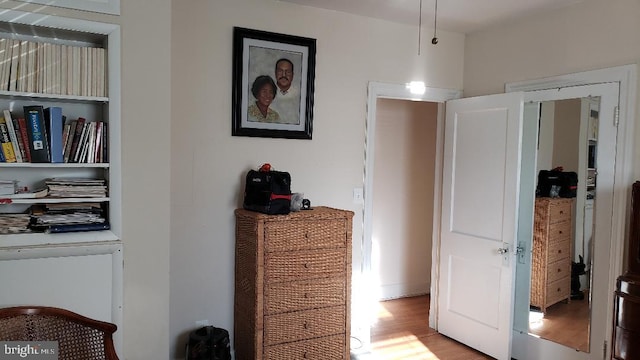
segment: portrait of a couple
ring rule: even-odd
[[[295,77],[295,67],[293,62],[288,58],[283,57],[276,60],[272,75],[264,74],[257,76],[251,85],[251,93],[253,96],[253,102],[249,102],[248,112],[247,110],[248,121],[253,122],[281,123],[286,124],[298,124],[300,120],[300,80],[294,83]]]
[[[232,135],[236,136],[311,139],[312,129],[316,39],[235,27],[234,32]]]

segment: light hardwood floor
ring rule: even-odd
[[[377,312],[377,322],[371,329],[371,347],[368,353],[357,356],[351,356],[353,360],[477,360],[493,358],[481,353],[447,337],[439,334],[428,326],[429,306],[430,297],[426,295],[379,302]],[[562,343],[570,347],[584,351],[587,347],[589,309],[587,300],[575,300],[569,303],[559,303],[548,308],[544,320],[533,332],[549,340]]]
[[[573,300],[569,303],[561,302],[548,307],[543,319],[536,322],[530,322],[530,332],[539,336],[545,339],[559,343],[574,349],[586,352],[589,351],[589,317],[590,315],[589,302],[586,298],[582,300]]]
[[[385,301],[379,303],[378,312],[378,320],[371,330],[371,346],[370,353],[365,356],[352,357],[352,359],[392,360],[396,359],[409,360],[469,360],[494,359],[440,334],[428,327],[429,301],[429,295]]]

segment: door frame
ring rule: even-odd
[[[426,87],[423,94],[412,94],[408,85],[376,82],[369,82],[368,91],[365,148],[365,160],[363,197],[364,203],[361,272],[361,280],[366,292],[373,283],[370,281],[372,257],[372,231],[373,191],[374,187],[373,176],[374,171],[375,137],[377,110],[377,99],[389,99],[434,102],[438,103],[435,177],[434,188],[434,204],[440,204],[442,171],[442,152],[444,129],[444,102],[462,97],[462,90]],[[436,234],[439,234],[440,210],[439,206],[434,208],[432,258],[437,259],[437,249]],[[361,340],[367,345],[370,341],[369,323],[353,324],[357,327],[356,332],[361,336]],[[436,322],[432,311],[429,316],[429,326],[435,326]],[[435,279],[432,274],[431,288],[432,293],[436,287],[434,283]],[[437,273],[437,268],[432,260],[432,267],[431,274]],[[433,309],[435,297],[431,295],[431,305]],[[369,319],[363,318],[365,323]]]

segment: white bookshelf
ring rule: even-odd
[[[19,290],[0,293],[0,307],[11,306],[27,303],[62,307],[105,321],[115,323],[119,328],[114,338],[119,354],[122,347],[122,318],[123,244],[121,237],[121,177],[120,122],[121,112],[120,81],[120,25],[68,18],[39,13],[31,13],[5,9],[0,14],[0,37],[11,37],[36,41],[87,45],[105,48],[106,57],[105,66],[105,80],[108,85],[105,97],[52,94],[0,90],[0,110],[9,109],[13,116],[22,114],[24,105],[60,106],[67,119],[85,118],[90,121],[103,121],[108,124],[108,163],[0,163],[0,180],[18,180],[18,185],[34,189],[47,178],[64,177],[77,177],[106,179],[108,196],[97,198],[59,198],[13,199],[9,204],[0,204],[0,213],[25,212],[33,204],[84,202],[99,202],[106,205],[106,216],[111,226],[111,230],[55,234],[43,233],[0,234],[0,268],[4,274],[11,274],[10,278],[0,276],[0,288],[22,283],[41,284],[43,290],[52,287],[67,289],[45,297],[41,293]],[[91,285],[92,289],[85,289],[77,285],[90,276],[103,280]],[[105,302],[103,294],[111,294]],[[49,274],[58,274],[53,279]],[[53,1],[58,5],[65,2]]]
[[[98,47],[105,49],[107,59],[105,65],[107,89],[104,97],[57,94],[0,90],[0,109],[9,109],[14,117],[23,114],[22,108],[26,105],[60,106],[67,119],[85,118],[89,121],[103,121],[108,124],[108,163],[0,163],[0,180],[18,180],[18,186],[33,189],[41,187],[44,179],[56,177],[81,177],[105,179],[108,187],[108,196],[99,198],[62,198],[13,199],[0,205],[0,213],[18,213],[27,211],[30,205],[39,204],[91,202],[105,203],[107,211],[105,215],[111,226],[107,239],[119,238],[121,225],[120,196],[120,152],[119,148],[120,118],[120,71],[119,60],[120,30],[118,25],[9,10],[0,13],[0,37],[18,39],[36,42]],[[13,234],[11,237],[30,236],[29,244],[35,245],[52,243],[49,239],[52,235],[43,233]],[[79,243],[95,241],[88,231],[85,236],[71,236]],[[6,240],[8,235],[0,235],[0,248],[8,246]]]

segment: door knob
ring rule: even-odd
[[[499,248],[498,251],[499,254],[505,254],[509,252],[509,248]]]

